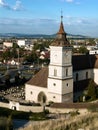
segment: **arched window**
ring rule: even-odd
[[[76,81],[78,81],[79,77],[77,72],[76,75]]]

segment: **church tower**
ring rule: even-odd
[[[63,16],[61,16],[61,21],[59,30],[55,39],[50,46],[50,62],[49,66],[48,81],[48,99],[49,101],[58,102],[73,102],[73,77],[72,60],[72,48],[66,37],[66,32],[64,30],[63,23],[62,18],[63,20]]]

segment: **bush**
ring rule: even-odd
[[[9,117],[7,116],[11,115],[12,110],[5,108],[0,107],[0,117],[2,116]]]
[[[80,114],[78,111],[79,110],[73,111],[72,111],[68,113],[72,115],[70,116],[75,116]]]
[[[13,130],[13,125],[11,117],[6,118],[8,117],[0,117],[0,130]]]
[[[0,117],[9,117],[9,116],[13,119],[25,119],[30,120],[28,119],[35,120],[43,120],[47,119],[46,114],[50,113],[49,112],[48,110],[45,110],[45,112],[36,113],[30,112],[17,111],[8,109],[6,108],[0,108]],[[0,130],[1,130],[1,129],[0,128]]]
[[[98,112],[98,109],[96,105],[95,104],[91,104],[88,109],[88,111],[93,112]]]
[[[47,109],[45,109],[45,114],[49,114],[49,110]]]

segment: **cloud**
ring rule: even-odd
[[[17,18],[3,18],[1,19],[0,20],[0,32],[5,32],[10,33],[8,32],[14,33],[12,32],[17,33],[24,33],[31,34],[29,33],[34,34],[40,34],[38,33],[45,34],[52,34],[57,32],[58,30],[57,31],[58,24],[56,20],[52,19],[43,19],[37,18],[39,19],[35,18],[37,19]],[[47,28],[48,27],[50,28]]]
[[[4,0],[0,0],[0,6],[6,6],[7,5]]]
[[[17,0],[15,6],[14,6],[11,8],[15,11],[19,11],[23,10],[22,2],[19,0]]]
[[[0,0],[0,6],[7,9],[15,11],[20,11],[24,10],[23,5],[22,7],[22,2],[20,0],[16,0],[16,2],[14,6],[13,5],[9,5],[8,3],[3,0]]]
[[[34,19],[30,18],[1,18],[0,21],[0,32],[13,33],[18,33],[35,34],[54,34],[59,31],[58,30],[60,25],[60,21],[53,19],[42,19],[38,18]],[[98,38],[98,19],[94,18],[96,19],[83,18],[67,16],[65,18],[64,16],[63,22],[66,33],[77,34],[85,35],[90,36],[97,36]]]
[[[78,5],[82,4],[78,1],[74,4]]]
[[[4,1],[5,0],[0,0],[0,6],[6,8],[6,9],[10,9],[10,6],[8,5],[9,4]]]
[[[61,0],[62,2],[73,3],[77,5],[80,5],[82,3],[78,0]]]
[[[66,0],[66,2],[74,2],[74,0]]]

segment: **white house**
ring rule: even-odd
[[[3,48],[12,48],[13,47],[13,43],[11,42],[3,42]]]
[[[98,49],[93,49],[95,50],[91,50],[90,49],[89,54],[98,54]]]
[[[25,47],[27,44],[27,46],[31,44],[31,41],[27,39],[22,39],[24,40],[18,40],[17,43],[19,47]]]
[[[26,83],[25,88],[25,99],[28,101],[41,102],[44,100],[47,102],[51,101],[56,102],[72,102],[80,96],[80,92],[84,90],[87,86],[88,83],[90,79],[94,79],[95,83],[98,84],[98,56],[96,55],[76,55],[72,56],[72,48],[66,37],[66,33],[65,33],[62,21],[61,22],[60,27],[56,37],[54,41],[51,43],[50,48],[50,63],[48,67],[45,67],[40,70],[35,76]]]

